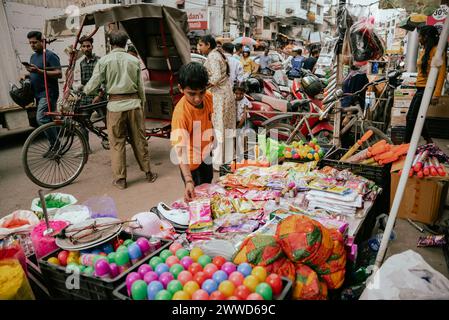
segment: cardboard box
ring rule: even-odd
[[[400,218],[410,218],[411,220],[428,224],[432,224],[438,219],[440,214],[444,208],[444,204],[448,189],[448,182],[440,179],[428,178],[420,179],[414,176],[408,178],[402,201],[399,209],[398,216]],[[390,207],[393,203],[400,177],[399,173],[395,172],[391,174],[391,184]]]
[[[391,127],[406,126],[406,116],[408,112],[408,108],[403,108],[393,107],[391,113]]]
[[[444,96],[440,97],[439,102],[436,106],[431,104],[429,105],[426,117],[445,118],[449,118],[449,96]]]
[[[403,108],[408,109],[412,100],[412,96],[395,96],[394,98],[394,102],[393,107],[396,108]]]

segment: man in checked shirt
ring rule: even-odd
[[[93,39],[86,36],[80,37],[81,50],[85,57],[80,63],[81,75],[81,83],[83,86],[86,85],[92,76],[94,68],[97,62],[101,58],[93,53]],[[98,103],[104,100],[104,91],[101,88],[91,95],[83,95],[81,99],[80,106],[87,106],[93,104]],[[83,127],[81,130],[85,136],[88,143],[89,149],[89,153],[92,153],[89,142],[89,133],[87,129]],[[104,118],[106,113],[105,109],[98,112],[100,117]],[[93,111],[89,111],[89,116],[92,116]]]

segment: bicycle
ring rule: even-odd
[[[79,105],[81,97],[81,93],[70,89],[70,95],[63,106],[61,112],[48,112],[47,114],[51,116],[56,116],[54,121],[41,126],[34,131],[26,140],[22,150],[22,162],[26,174],[31,181],[40,186],[46,188],[59,188],[67,185],[74,181],[79,175],[88,159],[89,153],[88,143],[86,137],[81,130],[83,128],[99,137],[102,141],[102,147],[109,150],[109,143],[105,125],[99,126],[95,124],[105,121],[104,111],[108,101],[103,101],[95,104],[84,106]],[[93,110],[102,116],[91,122],[90,116]],[[49,138],[56,135],[55,141],[51,142]]]

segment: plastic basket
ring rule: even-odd
[[[286,300],[290,298],[292,291],[292,281],[285,277],[282,277],[283,288],[282,292],[278,295],[273,297],[273,300]],[[115,289],[113,293],[116,298],[120,300],[131,300],[127,293],[126,282],[124,282],[116,289]]]
[[[110,300],[115,299],[113,293],[114,289],[121,283],[125,281],[127,274],[138,270],[139,266],[149,261],[154,255],[158,255],[161,251],[167,248],[173,242],[167,240],[161,239],[162,244],[161,247],[149,255],[143,258],[130,268],[113,279],[109,278],[102,279],[97,277],[79,274],[79,288],[75,289],[71,289],[67,288],[66,282],[73,278],[67,279],[74,276],[72,273],[66,273],[66,267],[58,266],[47,262],[48,258],[55,256],[62,250],[60,249],[56,250],[38,261],[50,295],[54,299],[77,300]],[[122,231],[119,236],[123,239],[131,239],[135,240],[141,236],[137,234],[132,234]]]

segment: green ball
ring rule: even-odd
[[[169,282],[167,286],[167,291],[169,291],[173,296],[176,292],[184,290],[183,289],[183,286],[180,281],[176,280],[173,280]]]
[[[89,275],[93,275],[95,270],[94,271],[94,267],[90,266],[89,266],[85,268],[83,272],[84,274]]]
[[[198,258],[198,262],[203,268],[208,264],[212,262],[212,260],[210,256],[206,255],[203,255]]]
[[[96,255],[93,259],[93,265],[95,265],[95,264],[98,260],[102,260],[102,259],[107,261],[108,260],[107,257],[100,255]]]
[[[117,252],[112,252],[108,254],[107,258],[109,263],[115,263],[116,253]]]
[[[79,268],[80,268],[80,272],[83,273],[85,272],[85,270],[87,267],[83,265],[80,265]]]
[[[155,300],[171,300],[172,298],[172,294],[167,290],[162,290],[158,292],[155,297]]]
[[[168,257],[173,255],[171,251],[167,249],[164,249],[159,255],[161,259],[165,262]]]
[[[176,251],[176,255],[180,261],[183,257],[188,256],[189,256],[189,251],[187,249],[181,248]]]
[[[169,272],[173,275],[176,280],[178,276],[180,272],[181,272],[185,269],[184,268],[182,265],[178,264],[175,264],[171,266]]]
[[[133,300],[147,300],[147,285],[145,281],[141,280],[137,280],[132,284],[131,291],[132,296]]]
[[[116,251],[117,252],[124,251],[128,252],[128,248],[124,245],[122,245],[118,247]]]
[[[115,263],[119,266],[123,266],[129,263],[129,256],[127,251],[120,251],[116,253],[115,259]]]
[[[255,292],[261,295],[262,296],[264,300],[272,300],[273,294],[272,289],[270,285],[264,282],[257,285],[256,288]]]
[[[127,247],[133,243],[135,242],[131,239],[128,239],[124,241],[123,245]]]
[[[163,260],[160,257],[156,256],[152,258],[151,259],[149,262],[150,267],[151,266],[153,270],[156,270],[157,265],[161,264],[162,262],[163,264]]]
[[[71,272],[80,273],[81,269],[80,271],[80,266],[78,264],[71,262],[73,263],[69,263],[66,267],[66,271]]]

